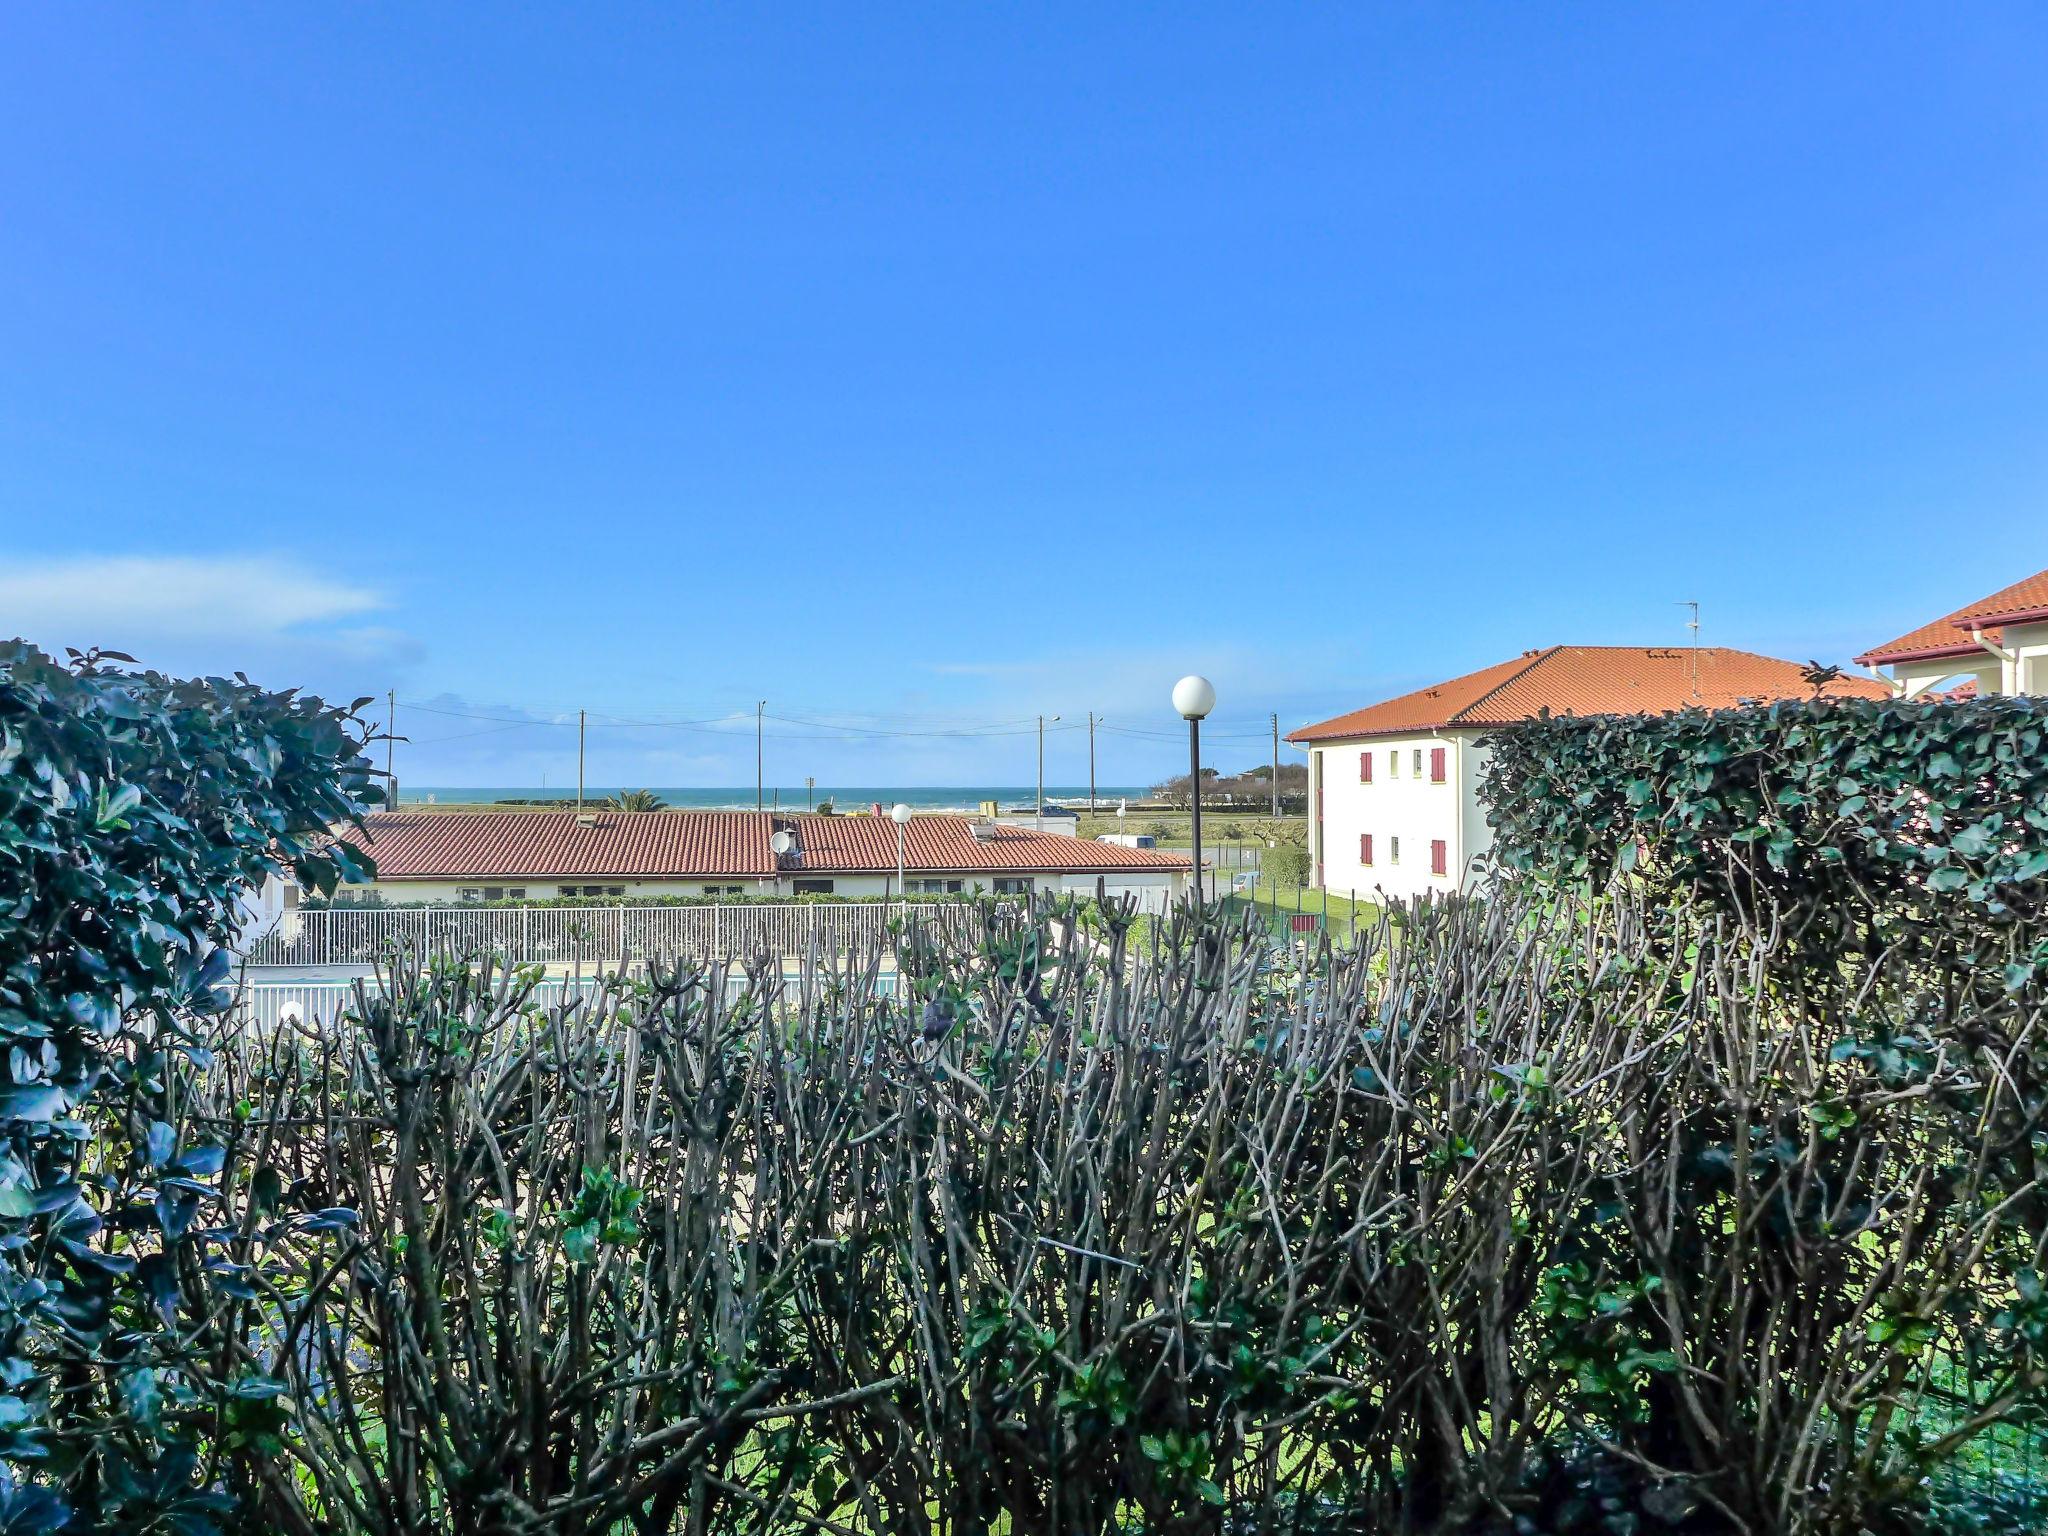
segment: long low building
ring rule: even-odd
[[[343,897],[377,896],[388,902],[453,904],[503,900],[676,897],[747,899],[809,895],[850,898],[896,894],[897,825],[887,817],[701,811],[381,813],[343,834],[343,840],[366,851],[377,867],[373,883],[342,888]],[[1012,894],[1057,891],[1133,896],[1148,910],[1162,910],[1187,887],[1187,857],[949,815],[916,815],[902,831],[905,884],[910,894]]]

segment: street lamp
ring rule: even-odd
[[[1215,688],[1205,677],[1189,674],[1175,684],[1172,693],[1173,707],[1190,725],[1191,794],[1192,806],[1192,864],[1197,904],[1203,900],[1199,730],[1200,722],[1213,710],[1216,700]]]
[[[896,827],[897,855],[897,888],[900,901],[907,901],[907,892],[905,880],[905,830],[913,815],[911,808],[905,803],[899,802],[891,809],[890,816]]]

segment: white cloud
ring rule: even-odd
[[[327,698],[347,698],[403,683],[422,656],[414,636],[377,620],[388,605],[383,594],[345,576],[269,555],[201,558],[138,554],[29,558],[0,555],[0,638],[19,636],[56,655],[65,647],[106,649],[132,655],[145,666],[185,675],[242,672],[271,687],[304,687]]]
[[[81,633],[111,645],[207,639],[259,639],[299,632],[375,611],[385,605],[377,593],[352,583],[266,557],[201,558],[142,556],[9,560],[0,570],[0,625],[34,639],[44,635],[72,644]],[[360,628],[353,635],[389,644],[389,632]]]

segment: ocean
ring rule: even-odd
[[[771,809],[802,810],[829,798],[838,810],[903,802],[920,811],[975,812],[984,800],[997,800],[1004,809],[1031,808],[1034,786],[842,786],[821,784],[812,792],[802,787],[768,786],[763,803]],[[399,805],[469,803],[574,799],[574,787],[499,786],[487,787],[412,786],[400,782]],[[756,802],[754,788],[646,786],[672,809],[753,810]],[[1113,811],[1120,798],[1136,803],[1149,794],[1144,786],[1097,786],[1097,807]],[[1046,803],[1085,807],[1088,802],[1088,786],[1047,785]],[[634,786],[585,786],[585,801],[599,801]]]

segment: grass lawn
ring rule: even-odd
[[[1276,822],[1265,814],[1212,808],[1204,805],[1204,841],[1207,848],[1234,842],[1264,843],[1268,840],[1301,844],[1306,840],[1306,823],[1300,816],[1284,816]],[[1133,834],[1156,835],[1162,846],[1187,846],[1191,838],[1191,814],[1184,810],[1133,810],[1126,815],[1122,831]],[[1080,812],[1077,835],[1088,839],[1120,831],[1113,809],[1107,812]]]
[[[1297,912],[1325,918],[1328,927],[1335,933],[1349,934],[1354,924],[1364,926],[1377,920],[1379,909],[1376,903],[1361,898],[1355,902],[1345,896],[1326,893],[1320,890],[1293,887],[1271,888],[1261,882],[1252,896],[1228,896],[1227,903],[1234,912],[1252,906],[1271,923],[1284,926]]]

